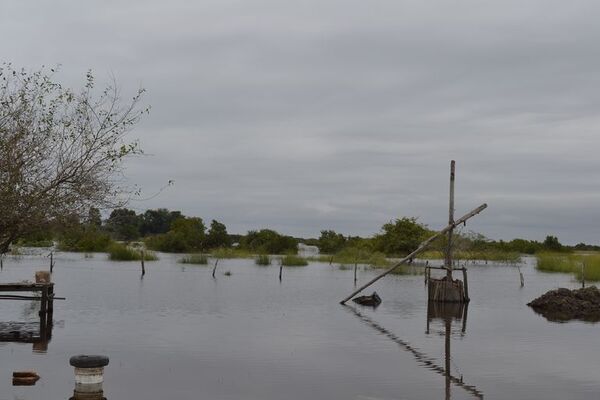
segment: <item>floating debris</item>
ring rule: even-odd
[[[13,386],[33,386],[41,377],[34,371],[14,371],[13,374],[13,380],[12,382]]]
[[[375,292],[373,292],[373,294],[369,296],[360,296],[356,298],[353,299],[353,302],[365,306],[377,307],[381,304],[382,300],[379,295]]]

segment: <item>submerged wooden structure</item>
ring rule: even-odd
[[[452,272],[457,269],[453,268],[452,253],[452,241],[454,229],[462,224],[466,225],[466,221],[483,211],[488,206],[485,203],[466,214],[457,220],[454,220],[454,192],[455,170],[455,161],[451,160],[450,184],[449,217],[447,226],[420,244],[418,248],[405,257],[400,260],[390,268],[362,286],[339,303],[343,305],[352,298],[377,281],[395,270],[404,264],[413,260],[418,254],[422,252],[434,241],[440,237],[447,235],[447,243],[444,267],[426,267],[426,277],[428,273],[430,275],[430,269],[444,269],[447,275],[441,279],[428,278],[428,296],[431,301],[467,303],[470,300],[468,295],[467,272],[466,268],[460,268],[463,272],[463,281],[453,279]]]
[[[54,283],[44,279],[36,279],[40,281],[35,283],[31,282],[5,283],[0,283],[0,300],[15,300],[36,301],[40,301],[39,324],[24,322],[0,322],[0,342],[9,342],[32,343],[34,351],[46,351],[48,342],[50,341],[52,335],[54,304],[54,300],[64,300],[64,298],[54,296]]]

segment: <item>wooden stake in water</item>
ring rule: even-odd
[[[52,274],[53,270],[54,263],[53,260],[53,253],[51,250],[50,255],[50,271]]]
[[[212,277],[215,278],[215,275],[217,267],[219,261],[218,257],[215,261],[212,273]]]
[[[356,286],[357,280],[357,259],[355,259],[354,270],[354,283]]]
[[[282,272],[283,264],[283,260],[281,257],[280,261],[279,278],[280,282],[282,279]]]
[[[145,275],[145,252],[142,248],[141,253],[141,261],[142,277]]]
[[[524,287],[524,277],[520,269],[520,267],[518,264],[517,266],[520,278],[520,281],[521,287]]]

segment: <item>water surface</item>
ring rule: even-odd
[[[105,372],[105,395],[109,400],[164,399],[290,399],[475,399],[591,399],[600,395],[598,338],[600,326],[583,322],[553,323],[534,313],[525,303],[552,288],[578,286],[569,275],[538,273],[529,259],[521,268],[525,276],[525,287],[521,289],[516,266],[469,265],[470,302],[466,319],[429,318],[423,276],[387,276],[374,286],[384,300],[379,308],[343,307],[338,302],[353,290],[353,272],[318,262],[305,267],[285,267],[281,283],[278,279],[278,266],[258,267],[250,260],[220,260],[215,280],[211,277],[212,267],[177,264],[177,256],[160,254],[160,261],[146,264],[147,274],[142,280],[138,263],[110,262],[101,253],[88,260],[82,254],[58,253],[53,277],[57,295],[68,298],[55,304],[53,335],[46,352],[34,351],[32,344],[0,343],[0,400],[41,400],[68,399],[73,393],[73,371],[67,362],[70,356],[82,353],[108,355],[111,361]],[[36,270],[47,268],[47,258],[26,256],[19,259],[5,259],[0,282],[11,282],[32,279]],[[0,301],[2,321],[36,322],[37,303],[17,301]],[[43,378],[33,387],[10,387],[11,372],[20,369],[35,369]],[[445,374],[448,324],[451,355],[449,389]],[[359,270],[359,282],[369,280],[377,271]]]

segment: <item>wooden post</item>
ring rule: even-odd
[[[520,269],[520,267],[518,264],[517,266],[520,278],[520,281],[521,287],[524,287],[524,277]]]
[[[451,161],[450,178],[449,201],[449,215],[448,224],[453,226],[454,222],[454,194],[455,172],[455,162],[454,160]],[[447,269],[447,277],[449,281],[452,281],[452,241],[454,226],[448,230],[448,241],[447,245],[445,265]]]
[[[464,266],[462,269],[463,273],[463,281],[464,295],[464,299],[465,303],[468,303],[470,300],[468,292],[468,287],[467,270]]]
[[[50,271],[52,274],[53,270],[54,263],[53,260],[53,253],[51,250],[50,255]]]
[[[280,261],[279,278],[280,282],[282,279],[282,272],[283,264],[283,260],[281,257]]]
[[[142,278],[145,274],[145,253],[143,249],[141,251],[141,262],[142,274]]]
[[[3,270],[3,263],[4,253],[0,254],[0,270]]]
[[[487,208],[487,204],[482,204],[482,205],[473,210],[462,217],[458,220],[451,224],[421,243],[417,249],[399,261],[390,268],[353,292],[353,293],[339,303],[342,305],[359,293],[383,277],[389,274],[409,260],[413,258],[418,254],[427,248],[427,246],[439,237],[447,233],[449,229],[461,224],[482,211]]]
[[[215,278],[216,269],[219,261],[218,257],[215,261],[212,273],[212,277]]]
[[[40,316],[44,316],[47,312],[48,292],[47,286],[44,286],[41,291],[42,298],[41,299],[40,312]]]
[[[354,270],[354,283],[356,286],[357,280],[357,259],[355,259]]]

